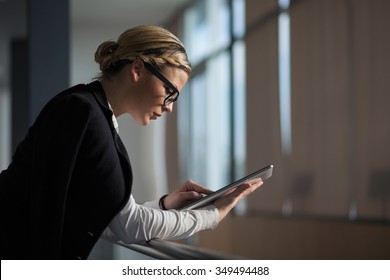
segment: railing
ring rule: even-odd
[[[222,253],[185,244],[180,244],[175,242],[163,240],[159,240],[155,239],[147,242],[143,244],[129,244],[119,243],[121,246],[156,259],[169,260],[177,259],[188,260],[195,259],[199,260],[206,259],[210,260],[215,259],[241,259],[241,257],[234,256]]]

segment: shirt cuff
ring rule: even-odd
[[[204,211],[209,218],[205,220],[208,222],[208,229],[213,230],[218,227],[219,221],[219,211],[216,207],[216,206],[212,204],[199,209],[197,209],[203,212]]]

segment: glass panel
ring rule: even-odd
[[[246,158],[246,88],[245,84],[246,80],[245,49],[245,43],[242,41],[237,41],[233,46],[233,75],[234,79],[233,98],[233,106],[234,118],[233,122],[234,132],[234,154],[235,174],[233,174],[234,178],[237,179],[243,177],[246,172],[246,164],[245,166]]]
[[[230,41],[229,22],[229,8],[226,0],[219,0],[205,1],[204,0],[198,2],[186,11],[184,19],[184,40],[190,60],[194,66],[198,64],[209,55],[220,49],[228,46]]]
[[[193,77],[189,83],[190,93],[183,99],[179,110],[180,130],[179,134],[181,145],[181,154],[188,155],[187,159],[181,156],[186,166],[186,175],[190,178],[212,189],[217,189],[227,184],[230,179],[231,162],[230,155],[231,148],[230,127],[231,113],[230,109],[229,66],[229,55],[225,52],[208,62],[204,72]],[[182,146],[188,144],[188,150]],[[189,128],[185,127],[189,124]]]
[[[210,52],[213,53],[219,50],[228,46],[230,42],[230,15],[229,8],[227,0],[215,0],[211,1],[207,1],[208,5],[207,9],[208,13],[208,18],[210,23],[211,31],[209,38],[209,42],[211,42],[210,47]]]
[[[230,77],[229,72],[230,66],[228,53],[224,52],[214,59],[210,60],[207,64],[207,80],[208,84],[207,105],[208,116],[207,125],[208,149],[210,149],[208,155],[207,167],[209,174],[209,186],[215,190],[227,184],[230,180],[231,160],[230,151],[231,153],[230,125],[231,118],[230,99]]]
[[[232,9],[233,17],[233,35],[237,38],[242,38],[245,34],[245,1],[243,0],[234,0],[233,3],[233,11]]]
[[[191,97],[190,84],[196,79],[194,78],[182,89],[180,96],[180,100],[177,104],[177,108],[178,118],[177,117],[178,127],[177,131],[178,137],[178,150],[179,164],[180,170],[179,170],[181,182],[190,178],[187,167],[190,160],[191,135],[190,132],[190,117],[189,119],[190,111],[190,101]]]
[[[191,81],[190,113],[189,117],[190,123],[190,135],[191,139],[190,156],[188,164],[188,172],[189,176],[200,184],[207,185],[209,175],[207,163],[207,159],[211,156],[210,151],[207,134],[208,122],[208,117],[207,103],[206,76],[202,74],[197,76]]]
[[[190,8],[189,8],[185,14],[184,21],[184,43],[186,47],[188,55],[193,65],[195,65],[201,61],[210,52],[209,48],[209,44],[204,42],[208,42],[209,32],[209,24],[207,20],[206,13],[206,5],[205,1],[200,1]]]
[[[230,55],[228,51],[222,51],[216,56],[211,55],[226,48],[230,45],[230,15],[228,1],[224,0],[213,0],[211,1],[199,1],[185,13],[184,25],[184,42],[187,48],[189,57],[196,71],[189,82],[189,96],[185,99],[186,104],[180,108],[179,119],[180,132],[179,136],[181,159],[185,166],[187,178],[190,178],[212,189],[217,189],[227,184],[231,178],[231,147],[232,143],[231,134],[232,117],[230,79],[231,74]],[[188,148],[183,147],[187,144]]]

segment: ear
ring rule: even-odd
[[[132,62],[130,69],[132,80],[135,82],[139,80],[141,76],[142,69],[144,68],[144,64],[142,60],[138,59],[137,59]]]

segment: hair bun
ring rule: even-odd
[[[107,51],[111,54],[113,54],[118,48],[118,43],[114,42],[110,42],[110,46],[109,44]]]
[[[118,48],[118,43],[113,41],[106,41],[101,44],[98,48],[95,54],[95,61],[100,65],[100,69],[103,71],[108,69],[113,61],[113,58],[114,54]]]

